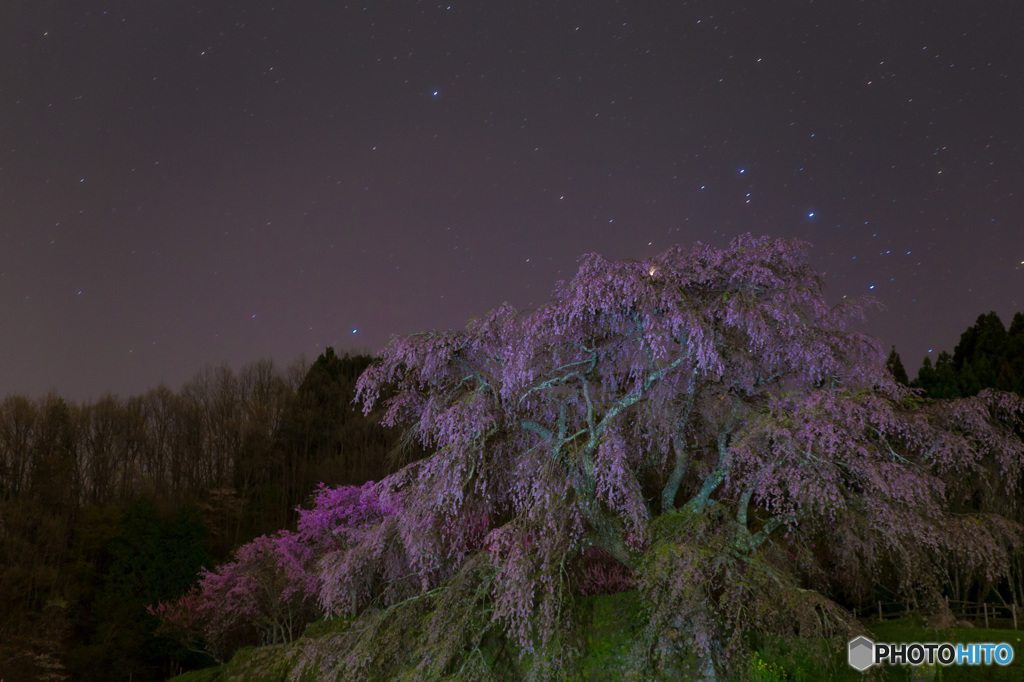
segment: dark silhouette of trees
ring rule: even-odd
[[[6,501],[18,496],[28,488],[32,470],[33,450],[38,414],[36,408],[28,399],[18,396],[8,396],[0,406],[0,500]]]
[[[369,362],[369,357],[338,357],[332,348],[328,348],[310,367],[283,415],[281,427],[274,445],[275,460],[267,472],[269,477],[265,484],[274,488],[273,494],[281,501],[276,505],[265,505],[278,508],[278,527],[286,527],[293,507],[286,501],[309,495],[323,473],[330,480],[354,480],[351,470],[345,472],[343,449],[351,448],[350,458],[355,458],[360,445],[346,438],[351,415],[355,380]]]
[[[202,566],[210,563],[206,543],[206,529],[195,507],[182,507],[171,517],[163,518],[150,498],[141,498],[124,508],[116,506],[86,507],[75,534],[80,543],[79,584],[85,588],[72,605],[74,636],[81,644],[68,653],[68,669],[74,671],[74,679],[100,681],[135,678],[161,679],[171,672],[166,663],[171,656],[187,661],[190,657],[175,645],[154,636],[157,621],[145,611],[148,604],[180,593],[187,589]],[[202,664],[205,660],[193,657],[193,663]]]
[[[337,356],[330,348],[312,367],[301,361],[283,368],[266,359],[234,371],[226,365],[202,368],[177,392],[161,385],[140,396],[123,399],[111,394],[78,406],[51,395],[35,400],[13,395],[0,401],[0,679],[30,679],[47,671],[86,680],[99,671],[135,671],[134,678],[162,679],[183,665],[195,665],[200,659],[163,639],[153,637],[154,620],[142,607],[181,593],[195,578],[198,566],[226,558],[241,542],[294,523],[295,507],[307,501],[320,481],[341,485],[385,476],[398,437],[353,406],[356,379],[371,360],[368,356]]]
[[[886,361],[886,367],[895,380],[904,386],[909,385],[909,379],[895,346],[892,346],[890,353]]]
[[[933,367],[929,358],[925,358],[916,378],[910,385],[924,390],[926,395],[933,398],[948,398],[974,396],[988,387],[1024,396],[1024,314],[1016,312],[1008,331],[994,311],[978,317],[974,325],[963,332],[952,355],[944,351],[940,353]]]

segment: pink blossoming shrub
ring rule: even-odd
[[[146,607],[149,613],[159,618],[161,622],[157,632],[175,639],[188,650],[207,655],[219,663],[226,662],[237,648],[258,641],[258,633],[253,625],[236,619],[230,622],[223,618],[219,603],[215,599],[220,592],[216,583],[221,582],[216,578],[210,579],[210,574],[204,571],[200,576],[199,584],[173,602],[162,602],[154,606]]]
[[[290,641],[302,632],[305,625],[319,615],[315,599],[316,583],[312,550],[293,533],[283,530],[275,535],[259,537],[237,549],[232,561],[201,573],[198,585],[174,603],[162,603],[150,608],[150,612],[161,618],[164,632],[177,638],[190,649],[208,654],[218,661],[224,660],[240,646],[247,644],[267,644]]]
[[[281,531],[273,535],[259,537],[237,549],[232,561],[201,573],[198,585],[175,602],[158,604],[149,611],[161,618],[164,632],[178,639],[191,650],[207,653],[217,660],[223,660],[241,645],[292,641],[303,630],[306,624],[322,615],[319,600],[323,583],[318,563],[324,556],[360,545],[370,534],[369,530],[394,511],[400,495],[382,501],[374,482],[361,486],[319,487],[314,495],[312,509],[299,509],[298,532]]]

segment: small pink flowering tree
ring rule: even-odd
[[[163,602],[147,607],[148,612],[161,620],[157,633],[178,641],[186,650],[210,656],[219,663],[223,663],[233,651],[253,637],[255,633],[246,631],[234,633],[235,637],[228,637],[224,632],[217,632],[211,624],[212,619],[216,617],[215,605],[207,598],[201,586],[207,574],[203,572],[200,577],[200,583],[173,602]]]
[[[239,596],[236,602],[240,613],[248,613],[261,633],[262,643],[270,644],[290,641],[299,634],[307,623],[319,616],[315,600],[314,555],[311,548],[293,533],[283,530],[271,536],[262,536],[241,547],[236,553],[234,562],[223,568],[238,575]]]
[[[259,537],[237,549],[232,561],[201,573],[198,584],[175,602],[158,604],[149,611],[162,620],[162,631],[180,641],[191,650],[207,654],[219,661],[225,660],[240,646],[247,644],[269,644],[290,641],[299,634],[307,623],[319,616],[316,600],[316,577],[313,551],[294,533],[282,531],[274,535]]]
[[[391,511],[380,504],[373,481],[361,486],[319,487],[314,495],[312,509],[300,509],[297,532],[284,531],[259,537],[237,549],[232,561],[201,573],[198,585],[174,602],[158,604],[149,611],[161,619],[163,632],[179,640],[189,650],[207,654],[219,661],[226,660],[238,646],[292,641],[307,624],[321,615],[318,598],[322,585],[317,562],[325,555],[346,549],[364,540],[367,526],[372,526]]]
[[[149,612],[161,620],[157,633],[176,640],[188,650],[208,655],[219,663],[224,663],[240,646],[256,644],[260,641],[260,633],[253,617],[254,607],[249,595],[255,587],[249,578],[234,573],[232,563],[212,571],[204,569],[200,574],[198,584],[174,602],[162,602],[148,608]],[[239,609],[239,602],[244,602],[244,607]]]
[[[692,662],[704,677],[738,669],[745,652],[744,633],[759,629],[828,637],[844,630],[848,615],[823,594],[843,580],[853,584],[884,569],[897,573],[905,590],[935,590],[947,555],[994,575],[1006,571],[1006,538],[1020,531],[1010,520],[950,513],[955,480],[984,475],[1004,497],[1019,491],[1024,450],[1013,429],[1022,417],[1019,399],[990,395],[926,409],[888,374],[878,343],[846,327],[862,316],[867,300],[826,304],[820,278],[806,262],[804,243],[746,236],[725,247],[674,248],[647,261],[610,262],[588,254],[573,280],[559,285],[550,304],[520,313],[505,305],[461,331],[396,337],[358,381],[358,397],[369,411],[387,389],[385,425],[405,425],[434,454],[378,484],[377,495],[391,512],[322,560],[321,603],[328,612],[357,612],[375,599],[393,604],[429,593],[482,555],[493,568],[490,591],[494,620],[524,652],[545,652],[563,662],[573,593],[598,591],[593,578],[638,585],[649,608],[649,626],[635,657],[637,672],[680,671]]]

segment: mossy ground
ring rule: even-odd
[[[600,681],[622,680],[621,672],[628,663],[637,636],[639,636],[644,624],[644,613],[635,592],[627,592],[614,595],[582,598],[580,607],[581,619],[589,626],[584,628],[586,648],[579,672],[582,679]]]

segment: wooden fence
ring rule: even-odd
[[[980,625],[986,628],[1018,629],[1018,617],[1024,619],[1024,615],[1015,603],[1010,605],[949,600],[947,596],[946,601],[947,606],[957,621],[965,621]],[[913,614],[918,611],[913,604],[902,602],[887,602],[877,601],[873,608],[859,610],[854,608],[854,615],[862,617],[876,617],[881,620],[898,618]]]

